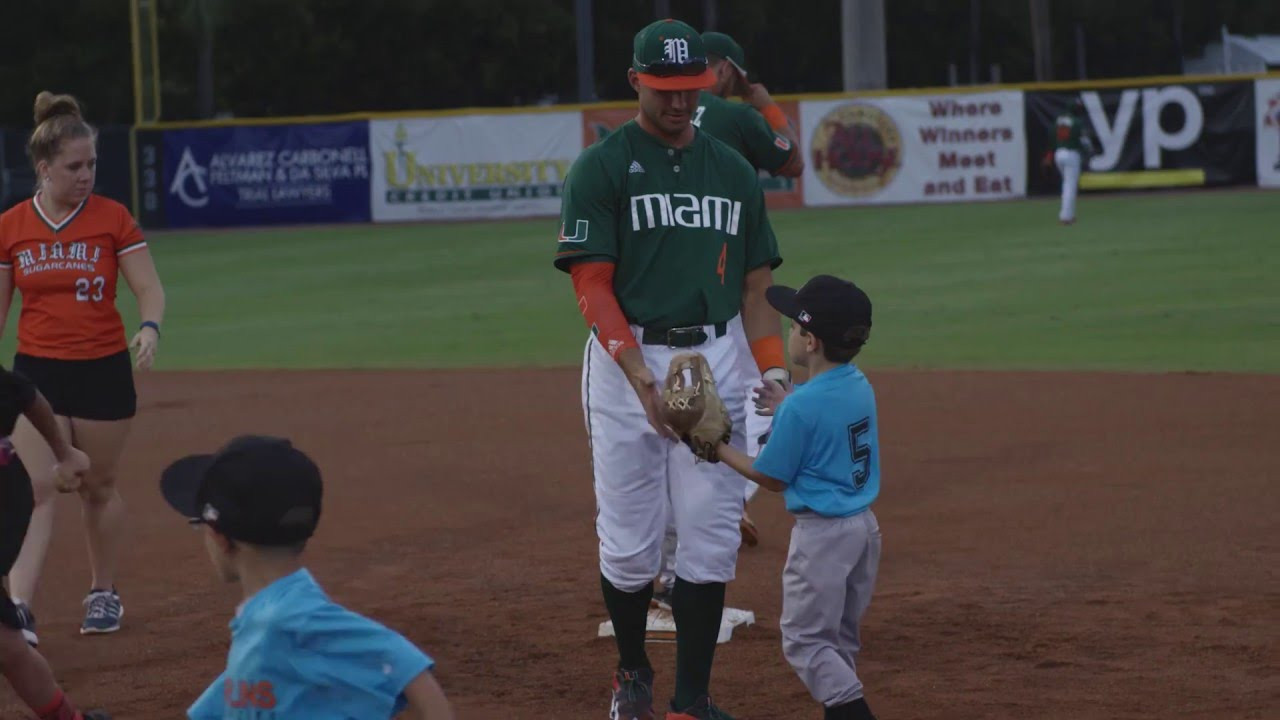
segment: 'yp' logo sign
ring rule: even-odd
[[[1094,171],[1106,171],[1114,169],[1119,160],[1140,101],[1142,108],[1143,166],[1147,169],[1157,169],[1161,167],[1162,152],[1166,150],[1180,150],[1188,148],[1199,139],[1204,124],[1203,109],[1198,98],[1185,86],[1170,86],[1162,88],[1128,89],[1122,92],[1114,120],[1110,122],[1097,92],[1089,91],[1080,94],[1103,151],[1089,160],[1089,168]],[[1181,106],[1184,121],[1181,127],[1171,132],[1161,124],[1161,112],[1169,105]]]

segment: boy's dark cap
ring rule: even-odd
[[[306,540],[314,533],[319,521],[323,491],[321,474],[315,463],[287,439],[267,436],[245,435],[235,438],[214,454],[189,455],[172,463],[161,474],[161,491],[167,502],[192,523],[205,523],[232,539],[255,545],[274,546],[290,545]]]
[[[773,286],[767,289],[766,297],[773,307],[830,346],[842,349],[856,348],[866,342],[872,322],[872,304],[867,294],[851,282],[829,275],[817,275],[797,290],[782,286]]]

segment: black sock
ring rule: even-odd
[[[628,593],[617,588],[601,574],[601,585],[605,603],[613,625],[620,658],[619,667],[625,670],[649,669],[651,666],[645,650],[645,639],[648,610],[653,591],[652,583],[648,584],[640,591]]]
[[[695,584],[677,577],[672,598],[672,613],[677,626],[677,649],[675,695],[674,700],[677,710],[682,710],[694,704],[702,695],[707,694],[724,605],[726,585],[722,583]]]
[[[860,698],[852,702],[824,709],[824,720],[876,720],[864,698]]]

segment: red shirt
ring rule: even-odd
[[[23,202],[0,215],[0,271],[13,271],[14,284],[23,298],[18,327],[18,352],[33,356],[72,360],[95,359],[127,350],[123,324],[115,303],[120,255],[146,250],[146,242],[130,213],[122,204],[98,195],[90,195],[82,204],[59,223],[52,222],[33,199]]]

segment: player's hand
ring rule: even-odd
[[[645,411],[648,422],[660,436],[673,441],[678,441],[679,437],[675,433],[664,421],[660,409],[662,401],[661,394],[657,381],[652,372],[646,368],[642,372],[629,378]]]
[[[648,422],[659,436],[674,441],[679,441],[679,437],[665,422],[660,409],[662,401],[659,385],[653,373],[644,362],[641,352],[638,348],[628,348],[618,354],[618,361],[634,390],[645,412]]]
[[[60,492],[66,493],[73,492],[79,489],[85,475],[89,471],[90,463],[87,454],[72,446],[68,445],[60,452],[54,467],[55,488]]]
[[[147,370],[151,368],[153,363],[159,338],[157,331],[150,327],[144,327],[137,332],[130,343],[130,348],[136,352],[135,367],[140,370]]]
[[[781,403],[793,390],[793,385],[788,381],[768,379],[759,387],[755,388],[753,392],[754,396],[753,401],[755,405],[757,414],[763,416],[773,416]]]
[[[742,97],[744,101],[759,110],[761,110],[773,103],[772,99],[768,91],[762,83],[750,83],[745,85],[742,93]]]

